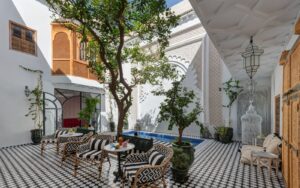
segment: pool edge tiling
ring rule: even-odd
[[[165,142],[171,143],[179,136],[177,135],[172,134],[158,133],[154,132],[140,131],[128,130],[130,131],[126,131],[122,134],[127,135],[134,136],[134,133],[138,133],[137,136],[139,136],[143,138],[150,138],[158,140]],[[186,141],[191,142],[194,147],[195,147],[200,144],[205,140],[197,137],[183,136],[183,141]]]

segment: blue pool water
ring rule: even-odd
[[[133,134],[137,132],[138,136],[144,138],[151,138],[165,142],[171,143],[175,141],[177,137],[175,136],[162,134],[158,133],[154,133],[142,131],[126,131],[128,132],[123,132],[124,135],[134,136],[135,135]],[[187,141],[191,143],[194,147],[195,146],[201,143],[204,140],[193,138],[183,137],[183,141]]]

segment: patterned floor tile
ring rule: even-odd
[[[116,188],[121,187],[120,182],[114,183],[113,171],[116,171],[117,162],[114,157],[111,158],[112,166],[104,162],[101,179],[98,179],[98,172],[96,167],[91,165],[85,168],[79,169],[77,177],[73,177],[73,160],[68,160],[61,168],[60,158],[53,149],[47,149],[43,157],[40,154],[40,150],[39,146],[33,145],[22,145],[0,149],[0,188],[31,187],[56,188],[65,187],[108,187]],[[240,144],[236,142],[229,144],[224,144],[211,140],[206,140],[196,147],[195,156],[195,160],[191,169],[188,181],[184,184],[174,183],[170,170],[167,175],[167,183],[169,188],[238,188],[243,187],[248,188],[279,187],[285,187],[280,173],[277,177],[273,171],[271,177],[269,177],[265,168],[260,174],[255,166],[253,167],[239,163],[240,154],[238,151]],[[169,146],[171,145],[158,141],[154,143],[162,143]]]

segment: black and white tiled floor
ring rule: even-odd
[[[116,162],[113,158],[111,168],[108,163],[104,163],[101,180],[97,179],[98,174],[96,166],[91,166],[79,169],[77,177],[73,177],[73,163],[69,159],[62,168],[60,165],[60,158],[53,149],[46,150],[44,157],[40,157],[40,146],[28,145],[19,146],[0,149],[0,188],[29,187],[40,187],[45,188],[49,187],[53,188],[58,187],[101,187],[105,188],[116,187],[120,187],[120,183],[113,183],[114,175],[111,173],[115,170]],[[211,140],[207,140],[196,147],[195,157],[195,161],[190,171],[190,175],[189,179],[185,184],[181,185],[173,182],[170,171],[168,174],[168,187],[177,188],[228,188],[234,187],[237,188],[242,188],[284,187],[281,175],[276,176],[273,170],[271,177],[268,176],[266,168],[261,175],[255,167],[240,164],[239,161],[240,154],[238,152],[239,143],[223,144]]]

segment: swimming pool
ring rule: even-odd
[[[171,143],[175,141],[177,137],[172,135],[168,135],[159,133],[154,133],[142,131],[127,131],[122,133],[125,135],[134,136],[135,133],[137,133],[139,137],[146,138],[151,138],[165,142]],[[183,137],[183,141],[187,141],[191,143],[194,147],[202,142],[203,140],[195,138],[193,138]]]

